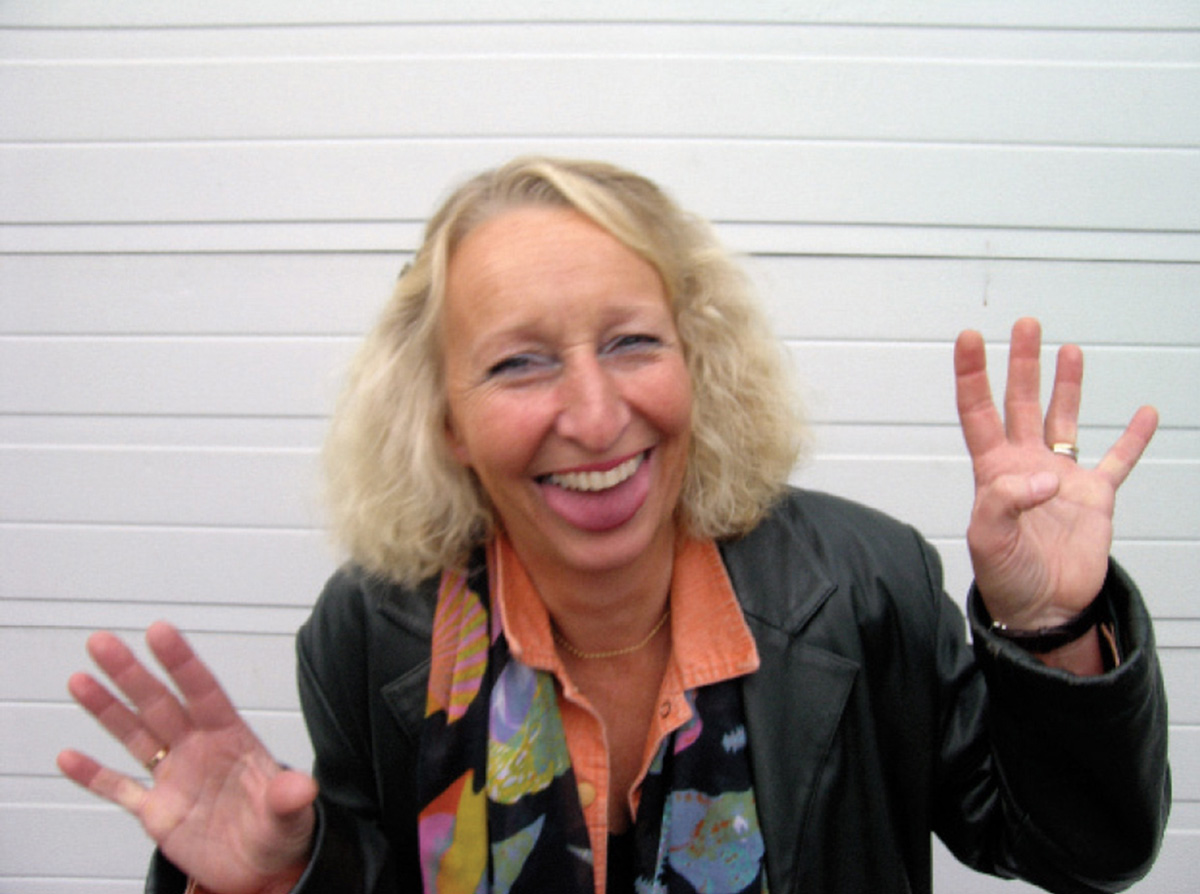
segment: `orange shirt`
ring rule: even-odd
[[[714,541],[688,540],[677,543],[670,593],[671,656],[659,691],[659,708],[645,742],[642,767],[630,797],[630,811],[636,816],[642,781],[664,738],[690,720],[694,714],[684,692],[754,672],[760,664],[757,651]],[[512,655],[530,667],[552,673],[557,680],[558,702],[568,749],[578,784],[592,847],[597,894],[605,893],[607,864],[609,771],[605,732],[600,717],[571,680],[555,649],[548,613],[507,538],[500,533],[489,549],[492,591]]]

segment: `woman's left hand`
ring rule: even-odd
[[[973,330],[961,333],[954,348],[958,414],[973,467],[976,491],[967,536],[977,586],[992,617],[1017,630],[1060,625],[1082,611],[1099,593],[1106,574],[1116,492],[1140,458],[1157,426],[1157,412],[1151,407],[1140,407],[1127,427],[1094,469],[1083,468],[1071,456],[1053,452],[1051,445],[1076,445],[1083,362],[1081,349],[1069,344],[1059,350],[1052,396],[1043,421],[1040,399],[1040,324],[1034,319],[1020,319],[1012,329],[1003,421],[995,405],[987,377],[983,337]]]

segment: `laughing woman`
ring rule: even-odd
[[[311,776],[276,765],[176,630],[162,623],[148,630],[149,644],[182,695],[178,699],[112,635],[95,634],[89,650],[130,706],[87,674],[71,678],[72,694],[152,772],[149,786],[69,750],[58,759],[67,776],[134,813],[157,844],[150,891],[301,892],[929,892],[932,832],[969,866],[1065,892],[1115,890],[1146,873],[1160,844],[1169,804],[1165,701],[1146,610],[1132,582],[1109,557],[1114,496],[1154,433],[1156,413],[1143,407],[1095,469],[1074,461],[1082,366],[1078,348],[1062,348],[1048,411],[1040,410],[1038,323],[1022,319],[1013,328],[1003,419],[992,401],[980,335],[964,332],[954,349],[958,408],[977,488],[967,537],[976,578],[967,604],[974,645],[943,586],[936,553],[914,530],[860,505],[787,486],[802,435],[779,355],[738,271],[707,230],[644,178],[604,164],[522,158],[464,184],[430,221],[423,244],[358,357],[326,450],[335,529],[352,560],[332,578],[298,637],[299,686],[316,762]]]

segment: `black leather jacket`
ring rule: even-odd
[[[1087,680],[1046,669],[1022,650],[988,633],[980,607],[972,603],[973,651],[965,639],[963,615],[942,592],[940,562],[918,533],[872,510],[826,495],[796,490],[749,536],[722,545],[722,554],[760,653],[762,667],[744,683],[749,740],[771,892],[928,892],[931,888],[931,830],[964,862],[982,871],[1019,876],[1056,892],[1112,891],[1125,887],[1147,872],[1160,845],[1170,803],[1165,699],[1147,613],[1131,581],[1113,564],[1103,592],[1119,631],[1124,659],[1118,670]],[[409,593],[346,568],[332,578],[298,640],[300,690],[322,790],[313,862],[297,891],[360,894],[421,891],[416,855],[415,768],[425,701],[436,580]],[[487,588],[482,565],[473,584]]]

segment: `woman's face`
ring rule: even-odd
[[[475,472],[524,562],[529,566],[595,571],[619,569],[673,548],[675,510],[684,475],[690,430],[691,384],[662,282],[655,268],[579,213],[560,208],[528,207],[508,211],[476,227],[461,243],[449,263],[442,331],[449,413],[447,435],[454,457]]]

